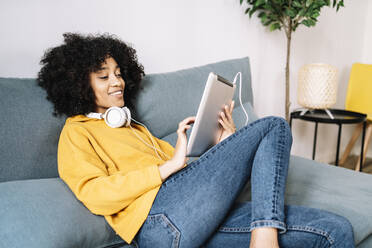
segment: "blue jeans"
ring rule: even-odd
[[[251,231],[255,228],[262,227],[273,227],[278,229],[278,238],[280,247],[309,247],[353,248],[354,244],[352,227],[347,219],[326,211],[298,206],[284,206],[284,195],[292,138],[289,126],[283,118],[277,117],[266,117],[251,123],[236,132],[204,153],[201,157],[171,176],[162,184],[148,216],[135,238],[141,248],[154,247],[164,248],[173,247],[189,248],[198,247],[249,247]],[[251,178],[252,202],[236,202],[237,196]]]

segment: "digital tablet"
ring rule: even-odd
[[[198,157],[217,143],[221,135],[223,128],[218,121],[220,117],[219,113],[224,110],[224,105],[229,105],[234,95],[235,85],[224,78],[211,72],[208,77],[198,110],[191,132],[187,146],[187,150],[186,157]]]

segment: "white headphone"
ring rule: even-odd
[[[118,107],[114,106],[109,108],[103,114],[101,113],[96,113],[92,112],[86,115],[88,118],[104,119],[106,124],[111,127],[114,128],[118,128],[123,126],[127,127],[129,126],[134,134],[143,142],[148,146],[154,149],[158,157],[162,160],[164,160],[159,156],[158,151],[159,151],[165,155],[169,160],[171,158],[170,157],[162,151],[158,150],[155,146],[154,142],[151,135],[149,131],[145,125],[131,118],[131,113],[128,107]],[[148,132],[153,145],[152,146],[146,142],[140,137],[138,136],[131,126],[131,120],[132,120],[145,127]]]
[[[92,118],[100,119],[104,119],[106,124],[111,127],[114,128],[125,126],[127,127],[130,126],[131,119],[131,115],[130,110],[126,107],[122,107],[122,108],[114,106],[106,110],[106,112],[102,114],[103,113],[94,113],[92,112],[86,115],[87,117]]]

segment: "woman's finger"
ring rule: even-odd
[[[190,116],[192,117],[189,117],[183,120],[182,123],[185,124],[189,123],[190,122],[195,121],[196,117],[194,116]]]
[[[233,100],[230,106],[230,113],[232,113],[233,112],[234,104],[235,103]]]
[[[223,126],[225,130],[234,130],[234,124],[226,119],[226,116],[225,118],[222,112],[221,115],[222,117],[223,115],[222,119],[219,119],[219,122],[223,124],[222,126]]]
[[[185,131],[183,130],[188,129],[192,126],[185,124],[186,125],[182,125],[177,129],[180,130]]]
[[[196,117],[194,116],[190,116],[192,117],[189,117],[185,119],[180,122],[179,123],[179,127],[182,127],[180,126],[185,125],[191,122],[194,122]]]
[[[227,119],[230,123],[232,120],[232,118],[231,113],[230,113],[228,108],[226,104],[225,109],[226,114],[225,114],[227,117]]]
[[[227,127],[224,121],[220,119],[218,120],[222,127],[226,130],[227,130]]]
[[[228,109],[227,106],[226,104],[225,109],[226,114],[225,112],[226,120],[229,124],[231,126],[233,126],[233,120],[231,114]]]
[[[226,115],[224,112],[221,112],[220,117],[221,115],[221,117],[224,122],[228,122]]]
[[[194,120],[196,119],[196,116],[191,116],[189,118],[188,116],[185,120],[187,121]]]

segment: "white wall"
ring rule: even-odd
[[[102,1],[94,0],[66,1],[34,0],[15,0],[0,2],[0,77],[35,77],[40,68],[39,63],[41,57],[47,48],[61,44],[63,33],[78,31],[84,33],[108,32],[116,35],[133,45],[137,50],[139,58],[148,73],[171,71],[227,59],[249,56],[251,60],[253,87],[256,113],[261,117],[269,115],[284,115],[284,95],[286,39],[283,31],[270,32],[263,27],[255,15],[250,19],[244,12],[244,8],[239,5],[239,0],[166,0],[156,1],[112,0]],[[291,92],[292,109],[299,107],[296,100],[297,72],[303,64],[317,62],[330,63],[340,70],[340,77],[337,108],[343,108],[344,101],[351,64],[357,61],[371,61],[371,49],[368,45],[372,40],[372,4],[365,0],[353,1],[345,0],[346,8],[342,8],[336,15],[335,9],[323,8],[317,27],[310,28],[301,25],[292,37],[291,74],[292,87]],[[294,143],[291,153],[311,158],[313,125],[296,120],[293,126]],[[336,126],[320,126],[319,131],[317,159],[328,162],[334,159],[337,133]],[[351,128],[344,128],[343,147],[351,133]]]
[[[368,7],[366,17],[365,15],[366,21],[365,36],[363,50],[363,58],[362,63],[365,63],[372,64],[372,27],[371,29],[372,21],[372,1],[369,1],[368,3]]]

